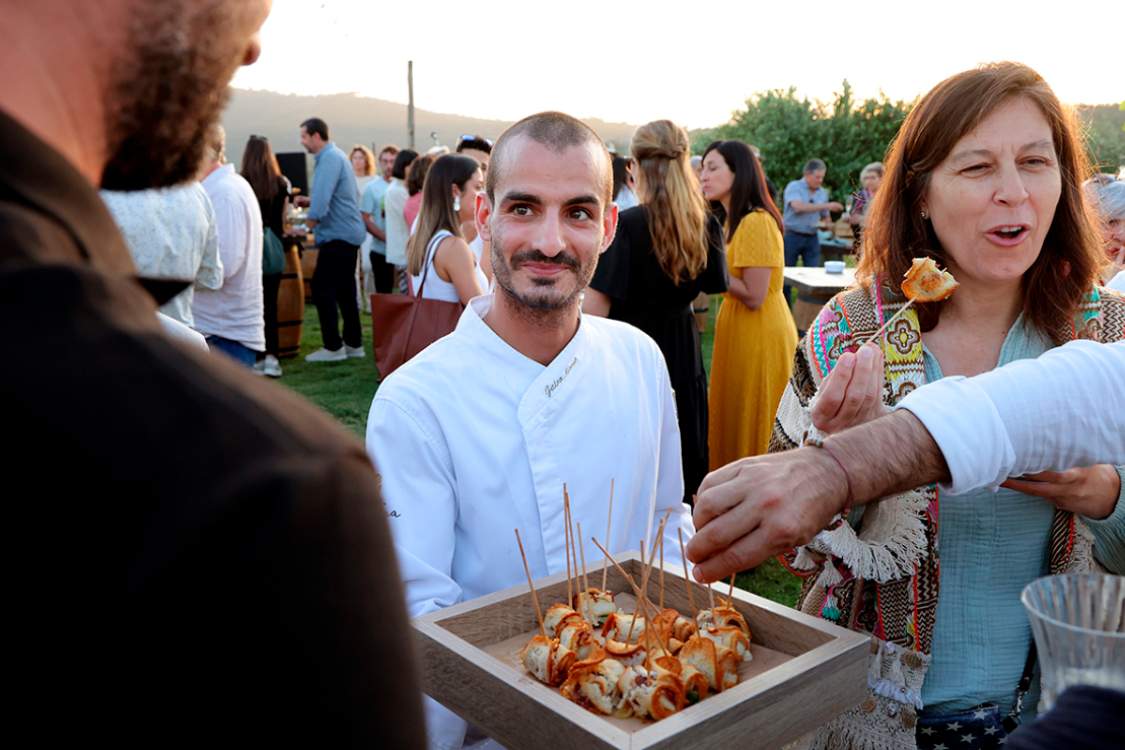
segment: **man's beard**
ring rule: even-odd
[[[497,288],[507,297],[520,307],[532,313],[547,314],[570,308],[589,284],[596,269],[598,254],[593,252],[591,261],[585,266],[573,255],[562,253],[549,257],[535,249],[520,251],[512,256],[510,263],[506,259],[501,245],[502,239],[493,233],[490,256]],[[568,268],[575,273],[576,283],[574,288],[568,295],[558,292],[557,287],[567,274],[562,274],[552,278],[532,278],[532,287],[522,292],[516,289],[513,280],[513,268],[525,263],[557,264]]]
[[[183,0],[143,1],[135,3],[130,38],[131,54],[121,56],[113,70],[113,83],[107,103],[108,160],[101,187],[111,190],[135,190],[168,186],[189,180],[199,172],[206,149],[209,131],[218,121],[228,99],[228,84],[240,63],[242,36],[249,4],[216,0],[193,12]]]

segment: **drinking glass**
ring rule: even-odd
[[[1125,692],[1125,577],[1112,575],[1075,574],[1043,577],[1031,583],[1022,591],[1021,600],[1028,612],[1037,648],[1041,670],[1042,696],[1046,708],[1050,709],[1061,692],[1072,685],[1091,685]]]

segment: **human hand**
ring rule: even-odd
[[[835,201],[830,201],[827,205],[829,211],[834,212],[841,212],[844,210],[844,206],[840,203]]]
[[[1063,472],[1046,471],[1035,474],[1029,474],[1019,479],[1008,479],[999,486],[1046,499],[1060,509],[1075,512],[1094,520],[1105,519],[1114,512],[1121,489],[1121,477],[1115,467],[1103,464],[1085,468],[1073,468]]]
[[[297,207],[308,207],[310,204],[310,198],[306,196],[299,195],[292,198],[293,205]]]
[[[889,412],[882,399],[884,375],[882,350],[876,344],[864,344],[857,353],[848,352],[842,355],[832,371],[822,384],[810,411],[810,416],[815,427],[825,434],[836,434],[848,428],[871,421]]]
[[[288,237],[303,237],[307,235],[307,231],[301,226],[292,226],[285,229],[284,234]]]
[[[701,582],[712,582],[736,572],[755,566],[767,559],[811,540],[840,512],[846,502],[847,488],[841,469],[825,450],[803,448],[781,453],[742,459],[708,474],[697,493],[693,519],[697,532],[686,548],[687,557],[695,563],[694,576]]]
[[[318,220],[309,218],[304,219],[304,224],[307,230],[312,231],[318,223]]]

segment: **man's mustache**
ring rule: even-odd
[[[510,264],[513,267],[528,263],[553,264],[564,266],[573,270],[579,270],[581,266],[577,258],[565,253],[560,253],[552,257],[547,256],[540,251],[536,250],[527,250],[518,252],[512,256]]]

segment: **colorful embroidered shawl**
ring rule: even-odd
[[[868,700],[806,738],[808,747],[915,750],[916,712],[922,708],[921,689],[928,665],[939,587],[937,532],[939,499],[936,486],[929,485],[866,505],[859,533],[840,518],[808,544],[783,557],[784,564],[805,579],[797,609],[872,636]],[[793,375],[780,404],[770,444],[770,452],[793,449],[820,435],[808,415],[818,389],[843,353],[855,350],[904,305],[906,299],[876,285],[871,290],[855,289],[841,293],[827,304],[798,347]],[[882,342],[886,366],[884,402],[891,407],[925,381],[921,331],[915,310],[909,308],[887,332]],[[1072,326],[1061,338],[1088,339],[1107,343],[1125,339],[1125,298],[1116,292],[1095,288],[1080,305]],[[1078,516],[1057,510],[1051,533],[1051,573],[1093,569],[1092,536]]]

